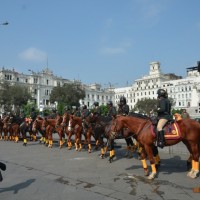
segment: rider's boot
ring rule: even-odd
[[[164,130],[160,130],[162,131],[158,131],[159,137],[158,146],[161,148],[163,148],[165,145]]]

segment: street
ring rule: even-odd
[[[124,157],[125,151],[125,146],[121,144],[117,145],[116,152],[116,157],[112,163],[108,163],[108,157],[104,159],[99,158],[100,151],[94,151],[90,154],[84,149],[80,152],[73,150],[67,150],[66,147],[59,149],[58,145],[58,141],[55,141],[51,149],[38,142],[29,142],[26,147],[22,145],[22,141],[16,143],[9,141],[0,141],[0,161],[7,165],[7,171],[2,171],[3,180],[0,184],[0,199],[5,200],[56,200],[61,200],[65,199],[72,200],[86,199],[90,200],[127,200],[140,199],[151,200],[168,199],[172,200],[178,199],[183,200],[194,199],[196,200],[200,198],[200,193],[192,191],[196,188],[200,187],[200,178],[192,179],[187,177],[186,164],[188,154],[171,154],[161,151],[160,155],[161,159],[161,166],[157,177],[153,181],[144,176],[141,165],[141,161],[137,159],[137,155],[130,159]]]

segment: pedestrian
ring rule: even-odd
[[[1,170],[5,171],[6,169],[6,165],[4,163],[0,162],[0,170],[1,168],[0,173],[0,182],[4,181],[3,180],[2,173],[1,175]]]

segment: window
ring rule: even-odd
[[[34,78],[34,83],[38,83],[38,78]]]

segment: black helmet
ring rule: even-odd
[[[158,97],[167,97],[167,92],[163,89],[158,89],[157,93]]]
[[[113,105],[112,101],[109,101],[108,100],[107,105],[112,106],[113,106]]]
[[[122,104],[126,104],[126,98],[123,96],[121,96],[120,99],[120,103]]]
[[[87,105],[83,105],[83,109],[87,109]]]
[[[64,110],[65,108],[65,111],[70,111],[70,106],[65,106]]]
[[[94,104],[92,105],[96,106],[94,107],[99,106],[99,102],[94,102]]]

